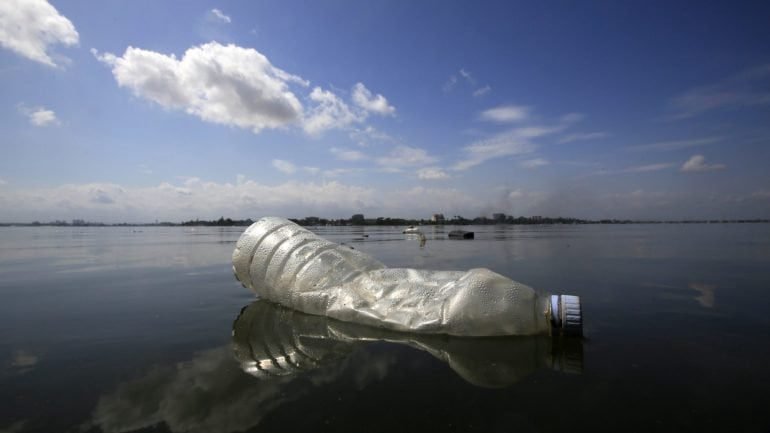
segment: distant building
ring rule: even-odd
[[[445,222],[445,218],[443,214],[439,213],[432,215],[431,220],[432,222],[441,223]]]
[[[351,220],[352,224],[357,225],[361,225],[365,224],[365,218],[363,214],[356,214],[352,215]]]
[[[541,216],[533,216],[532,215],[531,220],[535,221],[539,221],[543,219],[543,217]]]
[[[505,222],[507,217],[506,214],[502,213],[494,213],[493,216],[493,220],[497,223],[503,223]]]
[[[314,226],[319,224],[320,222],[320,218],[318,217],[312,216],[308,216],[310,217],[306,217],[305,220],[308,225]]]

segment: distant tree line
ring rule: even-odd
[[[420,225],[492,225],[497,224],[520,225],[586,224],[669,224],[770,223],[770,219],[722,219],[664,220],[648,220],[612,219],[590,220],[566,217],[519,216],[519,217],[498,213],[489,218],[484,216],[470,219],[457,215],[452,217],[438,220],[432,219],[416,219],[385,217],[366,218],[361,214],[357,214],[350,218],[330,219],[312,216],[290,220],[302,226],[397,226]],[[95,226],[99,227],[108,226],[126,227],[147,226],[249,226],[254,222],[251,218],[240,220],[221,217],[215,220],[202,220],[198,219],[181,222],[129,223],[120,223],[108,224],[100,222],[91,222],[80,219],[75,219],[71,221],[57,220],[45,223],[37,221],[30,223],[0,223],[0,226]]]
[[[458,215],[438,221],[430,219],[412,219],[385,217],[365,218],[358,214],[348,219],[329,219],[310,216],[299,219],[290,219],[295,223],[305,226],[324,226],[328,225],[337,226],[393,226],[416,225],[493,225],[497,224],[520,225],[584,224],[682,224],[695,223],[699,224],[710,223],[768,223],[770,219],[708,220],[648,220],[612,219],[590,220],[567,217],[515,216],[502,214],[496,214],[491,218],[483,216],[470,219]]]
[[[228,218],[221,217],[217,220],[213,220],[209,221],[203,220],[191,220],[183,222],[178,225],[185,226],[249,226],[255,222],[251,219],[239,220],[235,220]]]

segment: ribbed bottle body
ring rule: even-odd
[[[236,278],[263,298],[306,313],[400,331],[446,334],[464,336],[529,335],[550,333],[550,298],[539,294],[530,287],[483,268],[466,271],[438,271],[390,268],[362,252],[328,241],[283,218],[262,218],[248,228],[240,238],[233,254],[233,266]]]

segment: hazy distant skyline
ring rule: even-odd
[[[344,217],[354,214],[426,218],[433,213],[473,217],[497,212],[599,219],[767,218],[770,214],[770,5],[766,2],[474,2],[206,2],[7,0],[0,2],[0,152],[0,222],[83,218],[106,222],[258,217],[262,215]]]

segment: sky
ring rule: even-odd
[[[603,219],[770,218],[770,6],[769,2],[639,1],[452,2],[440,1],[154,1],[2,0],[0,10],[0,223],[80,219],[109,222],[179,221],[192,219],[318,216],[336,218],[353,215],[429,218],[433,213],[470,218],[497,213]]]

